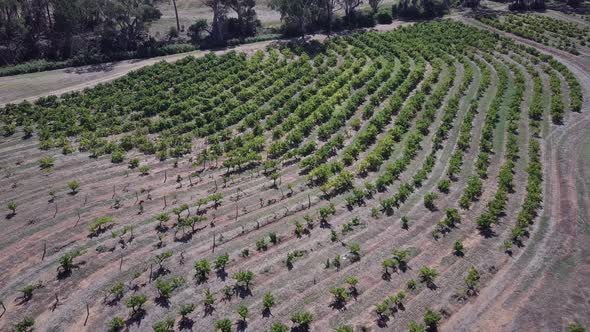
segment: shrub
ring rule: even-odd
[[[79,181],[75,180],[71,180],[73,181],[68,182],[68,186],[71,191],[72,194],[76,194],[77,193],[80,186],[80,185]]]
[[[376,20],[378,24],[391,24],[393,21],[392,14],[385,10],[380,10],[376,15]]]

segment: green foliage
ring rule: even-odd
[[[32,330],[35,324],[35,321],[32,317],[28,316],[19,321],[17,324],[14,325],[14,331],[17,332],[26,332]]]
[[[54,165],[55,159],[49,156],[47,156],[42,158],[39,161],[40,168],[44,170],[48,170],[52,168]]]
[[[292,315],[291,317],[291,321],[298,326],[303,329],[309,326],[315,317],[310,313],[306,311],[302,311],[304,312],[298,312]]]
[[[115,223],[112,217],[108,216],[102,216],[104,217],[99,217],[94,220],[91,224],[89,224],[88,228],[90,232],[91,236],[96,236],[100,234],[105,231],[109,228],[115,225]]]
[[[71,180],[73,181],[68,182],[68,186],[71,191],[72,194],[78,193],[77,192],[80,187],[80,185],[79,181],[75,180]]]
[[[172,292],[181,286],[185,283],[184,277],[174,277],[167,280],[160,278],[156,280],[156,288],[158,292],[159,298],[166,300],[172,295]]]
[[[144,294],[137,294],[132,296],[127,300],[126,305],[128,308],[132,309],[133,312],[136,313],[142,310],[143,305],[147,302],[147,296]]]
[[[107,324],[107,327],[109,331],[113,332],[117,332],[123,330],[125,326],[125,322],[123,318],[116,316],[117,317],[113,317]]]
[[[232,323],[231,320],[227,319],[223,319],[216,321],[215,326],[216,331],[227,332],[231,332],[232,327]]]
[[[427,309],[423,317],[424,322],[427,328],[432,331],[436,331],[439,323],[442,318],[440,314],[440,313],[430,310],[432,309]]]
[[[175,321],[174,319],[169,317],[161,321],[155,323],[152,327],[154,332],[173,332],[174,330],[174,325]]]
[[[269,331],[270,332],[288,332],[291,330],[285,324],[278,322],[274,322]]]

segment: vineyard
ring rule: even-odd
[[[173,331],[358,331],[422,331],[439,329],[473,301],[533,243],[547,200],[545,139],[584,110],[583,88],[571,69],[549,55],[501,36],[458,22],[444,20],[401,27],[391,32],[365,32],[330,38],[323,42],[286,43],[247,55],[236,52],[160,63],[86,90],[7,106],[0,110],[3,136],[0,140],[2,231],[0,238],[0,298],[4,312],[0,319],[0,331],[32,327],[39,331]],[[480,17],[485,23],[571,52],[585,47],[589,33],[536,16],[510,15],[499,21]],[[546,36],[531,33],[541,24],[547,31]]]
[[[581,50],[586,55],[590,46],[590,28],[581,26],[575,23],[549,17],[540,15],[528,14],[507,14],[496,16],[478,16],[477,19],[484,23],[494,27],[498,29],[513,33],[518,36],[533,40],[544,45],[560,49],[571,53],[575,55],[579,55]]]

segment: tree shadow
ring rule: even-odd
[[[183,319],[182,317],[178,323],[178,326],[180,330],[192,330],[194,325],[194,321],[192,319],[185,317]]]
[[[235,294],[242,299],[246,298],[248,296],[252,296],[252,292],[249,288],[238,286],[236,286],[235,289]]]
[[[268,318],[272,316],[272,313],[270,309],[268,308],[264,308],[262,312],[262,315],[264,318]]]
[[[145,316],[146,312],[144,309],[139,309],[131,313],[130,317],[125,322],[127,326],[137,325],[139,327],[141,324],[141,322]]]
[[[337,310],[342,311],[346,310],[346,301],[342,300],[335,300],[330,303],[330,307]]]
[[[379,315],[378,319],[376,320],[377,324],[378,327],[383,328],[387,327],[388,325],[389,317],[386,315]]]
[[[16,213],[12,212],[8,214],[4,217],[8,220],[9,220],[13,218],[15,215],[16,217]]]
[[[218,269],[217,271],[216,269],[216,274],[217,278],[222,279],[220,280],[225,281],[228,275],[227,271],[224,269]]]
[[[158,296],[155,300],[154,302],[161,307],[166,308],[170,308],[170,302],[168,297],[166,297]]]
[[[237,331],[239,332],[243,332],[247,330],[248,324],[246,320],[239,320],[236,325],[237,325]]]
[[[213,306],[209,305],[205,305],[204,308],[204,313],[203,317],[211,316],[215,310],[215,308]]]

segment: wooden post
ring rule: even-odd
[[[59,294],[55,293],[55,298],[56,300],[52,308],[52,312],[56,309],[59,304],[59,300],[58,295]]]
[[[138,196],[138,192],[137,191],[135,192],[136,200],[134,203],[135,205],[137,203],[139,199]]]
[[[150,266],[149,281],[149,283],[151,283],[152,277],[152,273],[153,263],[151,263]]]
[[[85,319],[84,326],[88,325],[87,324],[88,319],[90,314],[89,310],[89,306],[90,305],[86,304],[86,308],[87,314]]]
[[[55,212],[53,218],[55,218],[58,212],[58,206],[56,201],[55,206]]]
[[[164,208],[163,208],[164,210],[167,206],[166,196],[162,197],[164,198]]]
[[[122,254],[120,258],[120,262],[119,271],[123,270],[122,269],[123,262],[123,258]]]
[[[311,207],[311,200],[309,192],[308,194],[308,209],[312,208]]]
[[[190,187],[193,187],[192,178],[191,174],[190,173],[188,177],[189,179]]]
[[[166,183],[167,179],[167,172],[165,169],[165,178],[164,183]]]
[[[80,209],[78,209],[77,212],[78,218],[76,223],[75,226],[77,226],[80,220],[81,220]]]
[[[235,217],[235,221],[237,221],[239,210],[238,204],[236,204],[236,210]]]
[[[85,206],[87,202],[88,196],[88,194],[85,195],[84,206]]]
[[[214,254],[215,250],[216,243],[215,240],[216,234],[214,231],[213,238],[213,244],[212,251]]]
[[[46,255],[46,247],[47,241],[44,241],[43,249],[42,260],[43,261]]]
[[[216,179],[214,180],[215,186],[214,192],[217,192],[218,188],[217,182]]]
[[[116,194],[116,189],[114,184],[113,187],[113,191],[112,200],[114,198]]]

